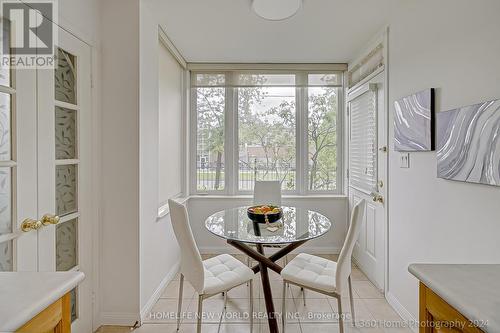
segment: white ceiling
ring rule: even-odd
[[[276,22],[263,20],[251,11],[251,0],[153,0],[162,25],[169,37],[188,62],[286,62],[348,62],[364,44],[380,31],[387,22],[389,10],[398,0],[304,0],[302,9],[294,16],[288,20]]]

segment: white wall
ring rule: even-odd
[[[162,288],[176,272],[179,258],[179,249],[172,230],[170,220],[168,215],[157,221],[157,217],[159,205],[159,175],[158,171],[159,161],[159,85],[159,58],[158,21],[155,16],[155,12],[149,1],[141,1],[140,8],[140,308],[143,315],[147,314]],[[171,157],[171,163],[180,163],[180,153],[178,158]],[[181,178],[180,167],[177,174],[172,174],[173,177]],[[171,189],[176,193],[180,192],[180,181],[177,189]],[[169,143],[175,145],[181,145],[179,141]],[[171,78],[175,80],[179,78]]]
[[[390,177],[389,200],[390,206],[389,255],[389,297],[394,297],[414,318],[418,317],[417,305],[418,297],[417,281],[407,271],[408,265],[413,262],[472,263],[500,263],[500,243],[498,239],[500,232],[500,188],[438,179],[436,175],[436,152],[412,153],[410,157],[410,169],[399,169],[398,154],[390,148]],[[402,1],[399,8],[393,12],[390,24],[389,59],[390,67],[390,106],[391,122],[389,138],[393,139],[392,116],[394,100],[425,88],[437,87],[437,112],[500,97],[500,21],[498,17],[500,2],[496,0],[437,0]]]
[[[315,240],[310,241],[300,247],[299,251],[312,251],[318,253],[339,253],[345,237],[347,221],[347,198],[342,196],[336,197],[330,197],[313,196],[309,197],[283,197],[283,204],[307,208],[318,211],[329,218],[333,223],[331,230],[325,235]],[[224,240],[211,234],[205,229],[204,222],[208,216],[218,211],[231,207],[247,206],[252,204],[252,198],[247,196],[231,197],[212,197],[194,196],[189,199],[188,203],[188,207],[190,215],[190,222],[196,241],[201,253],[220,253],[224,252],[237,253],[242,254],[237,250],[226,244]]]
[[[59,20],[58,24],[68,30],[87,43],[95,47],[97,46],[100,38],[99,31],[100,22],[99,7],[99,0],[64,0],[62,1],[58,1]]]
[[[100,295],[103,324],[132,324],[139,319],[140,300],[139,241],[139,85],[139,0],[107,0],[100,2],[101,21],[102,61],[102,158],[101,181],[102,192],[101,213],[101,276]]]

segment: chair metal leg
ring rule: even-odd
[[[201,294],[198,298],[198,304],[197,321],[197,333],[201,333],[201,332],[202,326],[201,328],[202,322],[202,313],[203,301],[203,297]]]
[[[306,305],[306,290],[303,288],[301,288],[303,299],[304,308]]]
[[[183,288],[184,278],[183,274],[180,274],[179,291],[178,307],[177,316],[177,331],[178,331],[180,327],[181,315],[182,302],[183,292]]]
[[[286,295],[287,283],[285,282],[283,282],[283,286],[282,303],[282,333],[285,333],[286,319],[287,315],[286,310]]]
[[[249,317],[250,323],[250,333],[254,332],[253,331],[253,319],[254,313],[253,309],[254,309],[253,290],[253,280],[250,280],[249,283],[249,297],[250,309],[249,313],[250,319]]]
[[[349,293],[350,303],[351,311],[351,315],[352,325],[355,326],[356,324],[355,316],[355,312],[353,300],[352,284],[351,280],[351,276],[348,277]]]
[[[339,321],[339,325],[340,333],[342,333],[344,332],[343,317],[342,307],[341,300],[341,295],[338,295],[337,301],[338,305],[338,311]]]
[[[224,301],[224,305],[223,309],[226,310],[227,308],[227,294],[228,292],[227,291],[223,293]]]

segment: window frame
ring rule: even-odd
[[[345,143],[344,139],[345,129],[345,70],[328,68],[327,64],[323,70],[315,64],[311,70],[305,69],[301,66],[297,66],[297,69],[273,69],[267,68],[262,70],[254,69],[237,69],[229,68],[200,69],[190,70],[189,91],[189,139],[189,194],[194,195],[218,195],[222,196],[251,195],[254,191],[244,190],[239,190],[239,144],[238,93],[234,81],[237,74],[295,74],[295,100],[296,104],[295,133],[295,163],[296,177],[295,190],[282,190],[285,195],[311,196],[316,195],[345,195]],[[309,190],[308,177],[309,173],[308,138],[308,117],[309,111],[308,107],[309,99],[307,80],[309,74],[338,74],[341,81],[339,85],[334,87],[339,88],[338,101],[336,139],[337,158],[336,185],[336,190]],[[196,92],[196,74],[225,74],[224,143],[224,189],[200,191],[197,187],[197,145],[198,133]]]

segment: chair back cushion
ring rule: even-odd
[[[255,181],[254,192],[254,205],[273,204],[271,205],[281,206],[281,181]]]
[[[195,242],[189,222],[187,210],[185,206],[171,199],[168,201],[170,212],[170,217],[174,232],[180,247],[181,255],[181,272],[199,294],[203,293],[204,286],[204,268],[201,256]]]
[[[355,243],[359,235],[363,221],[366,203],[363,198],[361,201],[357,203],[353,209],[351,216],[351,220],[349,228],[342,248],[337,262],[336,279],[336,288],[339,293],[346,287],[348,278],[351,273],[351,259]]]

